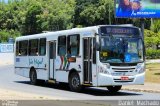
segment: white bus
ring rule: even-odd
[[[120,90],[123,85],[144,84],[145,69],[144,44],[142,34],[140,29],[136,27],[132,26],[122,25],[101,25],[99,26],[88,27],[82,28],[76,28],[72,29],[53,32],[24,36],[16,38],[15,45],[15,73],[22,76],[30,78],[31,84],[37,84],[40,80],[46,81],[69,83],[70,89],[77,92],[81,90],[82,86],[107,87],[108,90],[112,92],[116,92]]]

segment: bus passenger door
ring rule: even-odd
[[[84,83],[87,84],[92,83],[92,57],[91,59],[92,55],[91,57],[92,51],[92,38],[87,37],[89,38],[84,38],[83,41],[83,72],[84,76],[83,74],[84,78]]]
[[[56,51],[56,41],[53,41],[49,43],[49,79],[54,79],[54,75],[55,65]]]

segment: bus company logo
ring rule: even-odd
[[[37,59],[31,59],[30,57],[29,61],[29,65],[37,65],[38,68],[41,64],[43,64],[43,58],[39,59],[41,60]]]

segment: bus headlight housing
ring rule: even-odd
[[[106,71],[105,69],[104,74],[108,74],[109,76],[110,72],[109,74],[110,64],[108,62],[106,65]]]
[[[106,65],[107,70],[108,69],[110,69],[110,64],[108,62]]]
[[[145,63],[139,63],[138,62],[137,67],[136,69],[138,73],[143,73],[145,71],[144,64]]]

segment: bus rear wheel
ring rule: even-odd
[[[30,82],[32,85],[36,85],[37,83],[37,76],[36,71],[32,69],[30,73]]]
[[[107,88],[110,92],[114,93],[118,92],[121,88],[123,86],[107,86]]]
[[[78,73],[74,72],[73,74],[72,72],[69,78],[69,85],[70,89],[74,92],[80,92],[82,87],[82,85],[80,83],[80,79]]]

